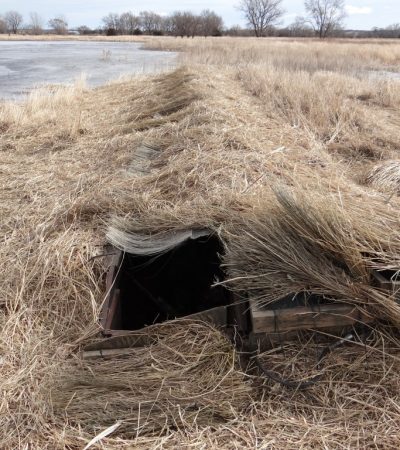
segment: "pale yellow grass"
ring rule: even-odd
[[[323,41],[310,39],[268,38],[261,39],[251,38],[233,38],[227,37],[215,39],[205,38],[185,39],[170,37],[165,38],[149,37],[142,38],[146,45],[156,49],[165,50],[184,51],[183,57],[185,61],[216,65],[241,65],[265,63],[281,69],[314,71],[321,70],[359,71],[366,68],[400,70],[400,46],[397,40],[348,40],[344,39]]]
[[[331,41],[275,39],[193,39],[154,39],[146,41],[146,46],[157,49],[181,50],[183,63],[207,66],[212,73],[228,71],[240,80],[241,84],[248,93],[261,100],[267,116],[300,129],[306,133],[309,145],[322,145],[340,158],[355,164],[358,158],[374,160],[396,155],[398,148],[400,81],[391,78],[390,71],[400,74],[400,44],[396,41],[353,41],[345,40]],[[370,76],[377,71],[381,74],[377,77]]]
[[[110,219],[135,232],[154,232],[190,226],[208,227],[219,232],[227,247],[226,266],[252,288],[250,276],[257,276],[257,294],[272,299],[273,289],[262,282],[275,283],[278,291],[307,284],[340,298],[354,295],[346,301],[363,306],[368,297],[375,315],[383,315],[392,323],[399,323],[399,307],[391,295],[370,287],[367,274],[370,267],[400,269],[398,232],[400,208],[396,190],[382,193],[359,182],[377,161],[398,159],[400,122],[397,81],[387,80],[373,82],[365,76],[364,70],[398,67],[399,44],[392,42],[318,42],[314,41],[149,38],[149,47],[180,49],[187,67],[169,75],[137,79],[88,91],[82,83],[31,95],[25,103],[0,105],[0,228],[1,310],[1,372],[0,448],[82,448],[92,437],[121,419],[121,428],[96,448],[274,448],[278,449],[321,448],[397,448],[399,415],[399,339],[396,329],[387,323],[379,326],[363,345],[349,346],[329,358],[322,382],[302,394],[260,379],[255,371],[244,374],[235,351],[220,333],[203,324],[182,322],[158,327],[149,348],[132,351],[131,359],[91,362],[82,361],[78,350],[97,335],[99,309],[104,297],[104,262],[101,256]],[[138,145],[144,142],[163,150],[142,179],[127,171]],[[288,364],[284,357],[265,354],[264,364]],[[285,354],[297,355],[304,342],[288,344]],[[307,373],[310,360],[288,358]],[[290,287],[279,263],[291,265]],[[280,207],[275,192],[289,193]],[[272,253],[281,259],[269,263]]]

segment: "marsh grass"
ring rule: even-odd
[[[399,44],[392,42],[326,42],[279,40],[149,39],[145,45],[183,50],[185,66],[169,74],[137,78],[88,91],[82,83],[34,93],[25,102],[0,104],[1,273],[0,322],[2,326],[0,448],[81,448],[97,434],[119,421],[123,423],[98,448],[330,448],[398,448],[399,397],[398,308],[394,294],[371,287],[369,270],[400,270],[398,235],[400,206],[396,186],[383,192],[365,183],[365,174],[377,163],[398,159],[399,134],[398,91],[396,81],[372,82],[362,75],[364,70],[398,67]],[[350,302],[383,319],[364,339],[330,355],[322,382],[302,393],[262,379],[254,369],[243,371],[237,352],[219,332],[204,324],[182,322],[157,326],[148,348],[132,350],[131,358],[85,362],[79,352],[83,345],[97,340],[99,310],[105,296],[103,247],[110,222],[127,231],[149,234],[186,227],[206,227],[217,232],[227,247],[226,261],[230,284],[269,302],[285,292],[313,288],[322,294]],[[305,341],[287,343],[286,352],[262,355],[263,363],[290,372],[289,361],[306,377],[311,358],[301,352]],[[143,143],[160,149],[159,157],[151,162],[149,174],[139,177],[127,169],[135,157],[135,149]]]

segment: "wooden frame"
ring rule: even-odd
[[[300,330],[330,328],[328,329],[342,328],[359,323],[371,323],[374,319],[356,307],[348,304],[333,303],[331,304],[325,304],[312,307],[298,307],[274,310],[262,309],[253,304],[251,305],[252,333],[282,333]]]
[[[180,320],[197,320],[209,323],[226,331],[231,337],[235,330],[245,339],[258,339],[262,337],[278,338],[287,338],[299,331],[306,330],[328,330],[333,333],[339,334],[357,324],[367,324],[373,322],[374,318],[359,308],[352,305],[340,303],[322,304],[311,307],[297,307],[282,309],[263,309],[258,307],[254,301],[240,300],[232,292],[232,303],[227,306],[222,306],[177,319]],[[89,352],[88,357],[96,357],[98,351],[102,349],[129,348],[135,346],[144,346],[148,341],[148,333],[152,326],[136,331],[118,329],[118,325],[121,321],[119,278],[124,256],[123,251],[115,250],[108,261],[108,270],[106,280],[106,296],[100,318],[103,336],[110,338],[86,347]],[[380,281],[382,287],[393,289],[393,283],[389,282],[380,274],[374,273],[375,278]],[[111,356],[114,352],[106,352]]]
[[[117,328],[121,318],[120,301],[120,290],[118,285],[119,277],[119,273],[124,257],[124,253],[116,248],[114,253],[110,256],[108,262],[108,270],[106,278],[106,297],[104,301],[100,317],[100,324],[102,328],[102,334],[107,337],[127,336],[132,334],[133,332],[129,330],[122,330]],[[248,332],[248,302],[237,301],[233,293],[231,305],[217,307],[194,314],[180,318],[183,319],[197,320],[206,322],[220,328],[226,328],[230,326],[237,326],[239,332]],[[134,332],[140,334],[142,330],[138,330]]]

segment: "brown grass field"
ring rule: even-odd
[[[0,266],[1,270],[0,323],[0,449],[82,449],[97,434],[119,421],[116,431],[91,448],[108,449],[398,449],[400,445],[400,309],[395,293],[384,292],[370,285],[369,270],[400,270],[400,82],[393,77],[400,72],[400,41],[333,41],[228,38],[204,39],[147,38],[144,43],[148,48],[180,51],[179,66],[174,72],[135,78],[89,91],[80,80],[73,86],[43,88],[30,94],[22,103],[0,103]],[[232,289],[249,292],[263,302],[273,302],[287,293],[313,291],[366,309],[379,320],[365,343],[351,345],[329,355],[321,381],[302,392],[261,379],[254,371],[244,371],[230,342],[218,331],[205,324],[181,320],[160,325],[150,331],[153,343],[146,349],[133,349],[129,357],[88,361],[80,359],[80,348],[97,338],[99,310],[105,295],[105,262],[101,255],[109,226],[116,223],[128,231],[148,234],[189,227],[207,227],[219,234],[227,247],[224,262]],[[162,150],[147,175],[140,177],[127,169],[134,159],[135,149],[144,142]],[[298,342],[286,344],[286,368],[307,373],[311,347]],[[279,354],[270,353],[263,356],[266,365],[283,364]]]

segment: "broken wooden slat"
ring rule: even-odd
[[[107,272],[106,281],[106,292],[107,294],[104,302],[102,308],[100,315],[100,323],[103,329],[110,328],[109,322],[110,318],[109,310],[113,301],[115,298],[115,292],[117,288],[116,283],[120,267],[123,257],[123,252],[119,250],[115,249],[115,253],[109,257],[108,266],[109,268]]]
[[[227,322],[228,310],[229,306],[222,306],[203,311],[183,317],[182,320],[191,320],[202,321],[208,323],[217,327],[227,327]]]
[[[249,305],[248,300],[239,299],[235,293],[231,293],[232,299],[232,303],[228,309],[227,326],[230,327],[235,327],[236,331],[242,334],[248,334],[250,328]]]
[[[110,255],[108,266],[109,266],[107,273],[106,282],[106,287],[108,293],[111,289],[113,285],[119,270],[123,256],[123,252],[115,248],[114,253]]]
[[[110,358],[115,357],[120,357],[133,354],[132,353],[133,347],[129,347],[127,348],[106,349],[90,350],[86,350],[82,352],[82,358],[85,359]]]
[[[155,340],[148,334],[143,333],[143,331],[139,332],[130,332],[130,335],[126,330],[122,330],[119,334],[110,338],[105,338],[87,345],[82,349],[85,351],[91,351],[108,350],[126,348],[134,348],[148,346]]]
[[[348,304],[326,304],[313,307],[299,307],[287,309],[271,310],[261,309],[251,306],[251,314],[254,333],[280,333],[289,331],[326,328],[343,327],[357,323],[370,323],[375,319],[371,316],[369,316],[356,307]]]
[[[228,305],[229,306],[222,306],[203,311],[186,316],[173,318],[162,323],[169,323],[175,320],[184,320],[201,321],[207,323],[214,326],[218,328],[224,328],[227,326],[228,314],[228,309],[232,306]],[[108,327],[103,330],[103,334],[109,336],[128,336],[132,334],[132,330],[123,330],[111,327]],[[154,327],[161,326],[157,322],[156,324],[147,326],[141,329],[135,331],[135,333],[149,333]],[[112,318],[112,313],[108,315]]]
[[[139,330],[132,331],[126,330],[120,330],[107,328],[103,330],[103,334],[107,335],[112,337],[87,345],[84,349],[86,351],[93,351],[103,349],[111,349],[127,347],[134,347],[148,345],[153,341],[151,337],[153,330],[162,325],[160,324],[154,324]],[[229,305],[214,308],[177,319],[178,320],[201,321],[212,325],[218,328],[225,328],[227,325],[228,315],[228,311],[231,306]],[[166,324],[173,323],[173,320],[164,322]]]
[[[113,295],[110,301],[109,306],[107,313],[104,327],[106,330],[110,330],[115,329],[121,327],[122,314],[121,310],[120,299],[120,289],[116,289],[113,291]]]

